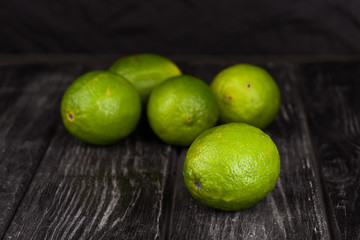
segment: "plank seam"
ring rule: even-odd
[[[166,189],[165,187],[165,191],[168,191],[168,196],[170,196],[169,202],[170,202],[169,206],[166,208],[162,208],[165,210],[170,210],[165,212],[163,220],[163,231],[160,232],[160,236],[159,239],[162,240],[170,239],[170,232],[172,227],[173,211],[174,213],[175,198],[177,186],[177,176],[182,173],[181,172],[179,173],[180,159],[182,150],[177,149],[176,152],[177,153],[175,159],[174,157],[175,162],[176,163],[172,164],[172,168],[169,172],[170,175],[168,179],[168,183]]]
[[[2,240],[5,238],[6,234],[8,231],[18,211],[20,206],[28,192],[32,182],[37,173],[40,166],[43,161],[49,150],[49,148],[58,130],[53,128],[50,134],[49,140],[42,155],[41,155],[40,159],[36,165],[35,170],[34,170],[32,175],[29,180],[27,186],[26,184],[25,190],[18,203],[16,207],[16,210],[14,211],[5,228],[5,230],[1,236],[0,240],[1,239]],[[55,124],[56,127],[59,124]]]
[[[321,203],[321,210],[324,212],[325,216],[326,225],[326,229],[329,234],[330,239],[335,239],[333,231],[331,231],[330,226],[331,219],[329,211],[331,211],[331,208],[328,208],[325,199],[326,197],[324,191],[323,182],[322,184],[320,169],[318,161],[316,161],[317,157],[316,151],[314,147],[314,141],[309,128],[309,120],[308,120],[306,104],[304,104],[305,100],[305,96],[304,85],[300,84],[304,78],[300,70],[299,64],[294,65],[294,71],[300,80],[299,80],[293,75],[291,75],[292,80],[294,81],[300,91],[300,95],[296,98],[298,102],[300,110],[300,114],[301,124],[304,130],[307,139],[309,143],[308,146],[311,158],[310,160],[314,168],[315,179],[316,183],[319,187],[319,196]]]

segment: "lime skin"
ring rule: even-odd
[[[106,145],[114,143],[122,139],[131,133],[135,128],[139,120],[141,113],[141,102],[137,91],[134,86],[122,77],[107,71],[93,71],[83,75],[78,78],[68,87],[63,96],[61,103],[61,114],[64,125],[68,132],[78,139],[91,144],[98,145]]]
[[[200,79],[187,75],[181,75],[169,79],[154,88],[150,96],[147,107],[147,114],[150,126],[159,138],[170,145],[183,146],[189,146],[198,135],[207,129],[214,126],[218,119],[218,108],[213,95],[208,85]]]
[[[237,64],[227,68],[222,71],[215,77],[210,86],[216,98],[219,107],[220,113],[219,119],[221,123],[240,122],[247,123],[262,129],[269,125],[275,118],[280,108],[281,100],[280,91],[277,84],[270,74],[264,69],[255,65],[245,64]]]
[[[159,55],[147,53],[142,54],[137,54],[123,57],[116,61],[110,66],[109,71],[120,75],[124,77],[134,85],[138,91],[142,101],[143,105],[145,105],[153,88],[162,82],[171,77],[181,75],[181,72],[177,65],[169,59]]]
[[[185,184],[191,195],[202,203],[210,207],[226,211],[235,211],[251,207],[265,197],[268,193],[272,191],[276,183],[280,173],[280,157],[276,146],[269,136],[260,129],[244,123],[229,123],[212,128],[207,130],[197,137],[188,150],[183,167],[183,173]]]

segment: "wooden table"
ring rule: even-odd
[[[31,56],[1,55],[0,61],[0,238],[7,239],[219,239],[360,239],[360,58],[343,56],[327,58],[315,57],[257,56],[253,57],[225,56],[173,56],[173,60],[178,63],[184,73],[199,77],[209,83],[221,69],[238,62],[249,62],[265,67],[274,76],[280,87],[282,95],[282,106],[276,120],[265,130],[277,144],[281,158],[281,174],[274,190],[252,208],[236,212],[223,212],[205,207],[192,198],[185,187],[182,174],[182,167],[187,148],[174,147],[164,144],[151,131],[144,116],[135,132],[123,141],[109,147],[94,147],[83,143],[70,136],[64,128],[59,115],[59,103],[64,90],[76,77],[90,70],[105,69],[119,56],[37,55]]]

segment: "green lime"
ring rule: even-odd
[[[167,80],[154,88],[150,96],[147,108],[148,119],[151,127],[158,137],[168,144],[182,146],[189,146],[196,137],[205,130],[215,125],[218,118],[218,108],[213,95],[208,85],[200,79],[186,75],[181,75]]]
[[[260,128],[264,128],[273,121],[279,111],[281,99],[279,88],[273,78],[267,71],[260,67],[248,64],[237,64],[223,70],[217,75],[211,84],[211,88],[216,98],[220,112],[220,122],[224,123],[235,122],[244,122]]]
[[[142,102],[144,105],[147,101],[151,91],[154,87],[169,78],[174,76],[181,75],[181,72],[175,63],[165,57],[153,54],[137,54],[135,55],[128,56],[121,58],[112,64],[109,70],[124,77],[134,85],[138,91]]]
[[[253,205],[265,197],[274,187],[280,174],[280,157],[276,146],[269,136],[258,128],[244,123],[231,123],[222,125],[207,130],[197,137],[190,147],[187,153],[183,168],[184,180],[187,188],[193,197],[207,206],[227,211],[234,211],[247,208]]]
[[[94,71],[85,74],[76,79],[68,88],[64,93],[61,104],[61,113],[63,122],[65,127],[72,135],[81,140],[91,144],[104,145],[113,143],[123,138],[132,132],[136,126],[141,114],[141,103],[140,98],[134,86],[122,77],[107,71]]]

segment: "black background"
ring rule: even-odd
[[[60,1],[38,0],[14,0],[10,1],[1,1],[0,14],[0,53],[126,53],[149,52],[168,54],[330,54],[360,54],[360,1],[356,0],[280,0],[276,1],[260,0],[251,1],[229,0],[222,1],[208,0],[184,0],[180,1],[162,0],[113,0],[109,1],[93,0],[64,0]]]

